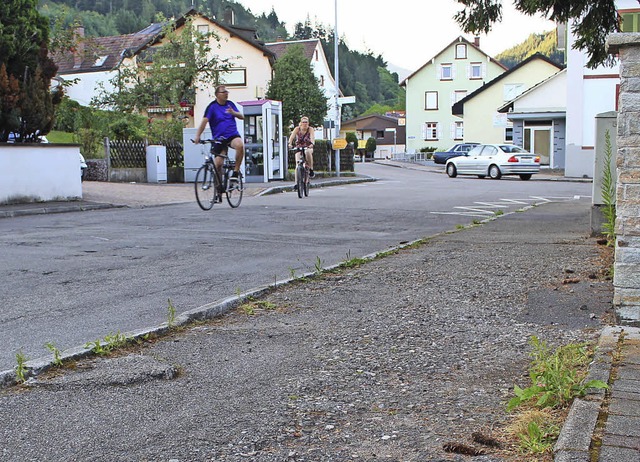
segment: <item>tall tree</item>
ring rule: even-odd
[[[615,0],[513,0],[514,5],[517,10],[527,15],[534,15],[539,14],[548,19],[561,23],[568,23],[573,20],[572,30],[576,37],[575,48],[586,51],[589,58],[587,65],[592,68],[596,67],[601,64],[611,63],[613,58],[606,52],[605,46],[607,34],[620,31],[619,22],[616,11]],[[465,8],[458,12],[454,17],[465,32],[476,33],[488,33],[494,23],[502,19],[502,0],[455,0]]]
[[[58,68],[48,56],[49,25],[46,18],[37,12],[38,0],[6,0],[0,4],[0,68],[5,70],[0,72],[0,99],[3,111],[0,115],[0,141],[7,141],[11,132],[17,134],[16,141],[36,141],[38,136],[48,133],[53,122],[54,106],[60,100],[50,91],[50,83]],[[15,97],[16,83],[19,95],[16,101]]]
[[[310,125],[316,127],[322,125],[327,111],[327,99],[319,86],[319,82],[313,73],[310,62],[305,56],[301,45],[292,45],[287,50],[275,63],[273,77],[270,83],[266,95],[268,99],[283,101],[283,119],[286,126],[291,122],[297,123],[301,116],[305,115],[309,117]]]

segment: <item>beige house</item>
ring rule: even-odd
[[[464,142],[493,143],[513,143],[513,125],[505,113],[498,112],[499,108],[507,102],[512,100],[527,90],[557,73],[562,67],[541,54],[534,54],[514,67],[498,76],[456,103],[452,107],[452,114],[461,118],[464,122]],[[548,142],[543,150],[548,164],[551,146]]]
[[[444,149],[467,138],[464,134],[464,121],[453,115],[450,109],[454,104],[507,70],[504,66],[479,49],[479,37],[473,43],[459,36],[421,67],[409,76],[400,84],[406,88],[406,152],[416,152],[424,147],[433,147]]]
[[[55,62],[59,66],[57,80],[75,81],[65,91],[70,98],[86,105],[97,94],[100,84],[110,90],[110,81],[122,66],[135,66],[147,54],[148,50],[162,45],[162,24],[154,24],[137,33],[121,36],[96,38],[91,40],[91,52],[78,51],[75,55],[54,57]],[[228,24],[210,18],[192,9],[176,21],[178,30],[186,25],[188,17],[193,19],[193,26],[203,33],[214,32],[220,39],[220,49],[215,42],[210,44],[212,54],[217,54],[220,59],[229,59],[232,65],[231,71],[222,75],[221,79],[227,86],[230,92],[230,99],[236,102],[263,98],[272,75],[272,65],[276,56],[255,38],[255,31]],[[206,107],[214,97],[214,87],[200,84],[196,89],[194,101],[182,106],[180,110],[188,119],[184,126],[192,127],[199,122]],[[150,116],[161,117],[168,112],[170,108],[151,107],[146,109]]]

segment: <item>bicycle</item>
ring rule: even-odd
[[[294,153],[300,153],[300,160],[297,161],[296,170],[296,182],[298,197],[301,198],[304,196],[307,197],[309,193],[310,174],[308,166],[306,160],[306,154],[305,152],[306,148],[302,147],[296,147],[292,149]]]
[[[232,208],[236,208],[240,205],[242,198],[244,189],[242,177],[242,173],[239,172],[236,184],[231,184],[230,179],[235,167],[235,161],[230,159],[226,154],[220,154],[216,152],[216,146],[223,143],[219,140],[200,140],[200,144],[211,143],[211,148],[210,153],[206,156],[205,161],[196,173],[195,184],[195,193],[197,202],[201,209],[206,210],[210,210],[214,204],[222,202],[222,194],[225,194],[228,203]],[[223,164],[221,170],[216,166],[214,160],[217,156],[223,158]]]

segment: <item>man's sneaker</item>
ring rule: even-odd
[[[315,174],[312,168],[311,170],[310,168],[309,173],[309,178],[314,178],[315,176]]]
[[[234,171],[229,179],[228,188],[230,190],[239,189],[239,173],[235,171]]]

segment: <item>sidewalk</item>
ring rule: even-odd
[[[162,183],[158,184],[144,183],[124,183],[87,181],[82,183],[83,187],[83,199],[76,201],[59,201],[10,204],[0,204],[0,218],[5,218],[29,215],[72,212],[122,207],[139,208],[191,202],[195,202],[194,187],[193,183]],[[245,196],[255,196],[267,194],[273,194],[285,191],[291,191],[294,183],[286,181],[265,183],[245,183]],[[313,179],[311,184],[312,188],[326,187],[340,184],[374,181],[376,179],[360,176],[344,176],[339,178],[331,177]]]
[[[561,298],[562,286],[551,289],[553,274],[588,264],[586,250],[593,242],[583,240],[587,230],[565,230],[567,214],[578,214],[572,205],[550,204],[519,214],[502,217],[482,227],[437,236],[428,247],[378,260],[335,277],[282,287],[273,301],[288,308],[252,318],[237,313],[231,322],[196,327],[124,357],[93,361],[57,376],[35,380],[31,393],[4,393],[0,416],[5,425],[5,460],[16,460],[22,453],[62,460],[107,459],[166,460],[374,460],[466,460],[445,458],[440,437],[460,437],[464,428],[496,425],[494,413],[504,413],[502,390],[512,388],[514,358],[507,355],[510,351],[526,357],[523,339],[533,331],[545,336],[590,319],[582,306],[598,305],[598,283],[577,284]],[[554,451],[556,462],[640,462],[640,328],[610,326],[600,332],[597,353],[588,377],[610,383],[609,391],[595,391],[574,403]],[[86,200],[73,205],[80,207],[141,207],[193,201],[193,185],[118,184],[85,182]],[[232,310],[245,298],[245,294],[206,306],[179,319],[201,319]],[[248,195],[265,194],[272,188],[292,188],[289,184],[247,184]],[[15,207],[14,212],[54,213],[56,204],[34,204],[32,209]],[[488,231],[501,246],[501,258],[496,258],[494,246],[482,245],[481,236]],[[455,288],[437,287],[451,271],[463,278]],[[524,316],[517,314],[523,290],[540,291],[539,299],[529,293]],[[58,441],[73,442],[68,445],[52,444],[48,436],[55,427]],[[70,358],[82,361],[85,351],[64,352]],[[166,326],[156,326],[138,334],[166,331]],[[99,422],[103,438],[90,431]],[[483,272],[467,275],[469,268],[483,268]],[[355,178],[326,180],[351,183]],[[10,206],[0,206],[0,217]],[[550,276],[535,279],[546,270]]]

